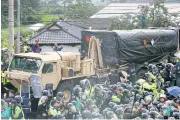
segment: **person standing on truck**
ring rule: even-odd
[[[64,48],[61,46],[59,48],[57,43],[55,43],[54,46],[54,51],[60,51]]]

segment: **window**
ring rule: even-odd
[[[50,73],[54,72],[53,71],[53,63],[45,63],[43,68],[42,71],[43,74]]]
[[[34,73],[38,73],[39,70],[42,62],[40,59],[29,58],[23,57],[15,56],[12,61],[9,68],[10,72],[12,70],[17,70],[21,71]]]

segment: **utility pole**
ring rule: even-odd
[[[9,35],[8,33],[9,37],[8,51],[9,53],[9,61],[12,57],[12,55],[14,51],[14,0],[9,0],[9,11],[8,16],[9,20],[8,18],[9,24]]]
[[[20,0],[17,0],[18,4],[17,17],[17,22],[18,28],[17,37],[16,46],[15,49],[16,47],[15,51],[16,55],[18,53],[20,53]]]

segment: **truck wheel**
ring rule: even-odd
[[[60,82],[60,85],[58,87],[56,93],[57,91],[57,93],[61,91],[62,92],[64,93],[64,102],[67,103],[71,100],[72,96],[73,86],[71,82],[69,81],[71,80],[66,80],[68,81],[64,81]]]

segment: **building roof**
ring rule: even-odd
[[[28,44],[35,44],[35,40],[39,40],[39,44],[55,44],[53,43],[62,44],[77,44],[81,43],[81,42],[80,38],[77,37],[67,32],[62,29],[49,29],[45,30],[39,33],[33,37],[28,41]]]
[[[83,28],[73,25],[70,24],[64,21],[58,21],[57,23],[46,26],[37,32],[37,34],[31,38],[28,42],[28,44],[35,44],[35,40],[39,40],[39,44],[55,44],[53,43],[62,44],[79,44],[81,41],[81,32],[83,29]]]
[[[119,16],[123,14],[140,14],[140,9],[138,9],[138,6],[141,5],[148,5],[148,3],[113,3],[109,5],[98,12],[89,18],[106,18]],[[180,3],[166,3],[165,6],[166,7],[168,8],[169,13],[180,13]]]
[[[105,30],[109,29],[111,26],[111,19],[107,18],[106,19],[102,18],[90,18],[86,19],[79,19],[71,20],[67,20],[68,23],[72,25],[79,26],[86,29],[92,29]]]

